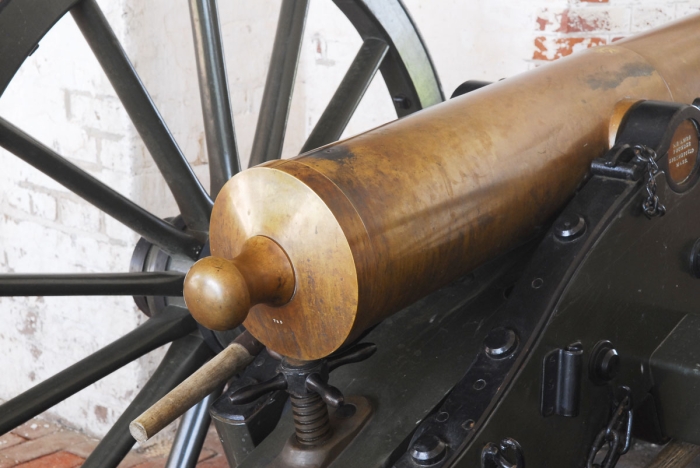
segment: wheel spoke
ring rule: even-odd
[[[229,97],[227,79],[217,6],[217,0],[189,0],[199,79],[200,95],[202,106],[209,164],[211,197],[215,199],[222,186],[234,175],[241,170]]]
[[[389,49],[388,45],[380,39],[371,38],[365,40],[335,93],[303,146],[301,153],[314,149],[337,140],[340,138],[381,64]]]
[[[107,468],[116,467],[127,454],[136,441],[131,435],[128,428],[129,423],[200,367],[207,360],[211,357],[211,352],[201,337],[194,335],[190,335],[173,342],[166,355],[153,375],[115,424],[98,445],[82,466],[86,468]]]
[[[332,0],[350,21],[364,40],[371,38],[380,38],[392,47],[382,64],[381,72],[388,90],[395,104],[398,117],[402,117],[445,100],[438,77],[427,49],[413,21],[402,0]]]
[[[17,296],[164,296],[182,296],[184,278],[184,274],[177,272],[131,272],[133,273],[82,274],[0,274],[0,297]]]
[[[196,329],[196,323],[187,310],[179,307],[169,307],[155,317],[151,318],[134,330],[93,354],[53,376],[0,406],[0,435],[5,433],[39,414],[88,386],[143,355],[173,340],[178,339]]]
[[[209,413],[209,409],[211,405],[219,396],[223,389],[219,388],[207,396],[201,401],[191,408],[182,416],[165,468],[194,467],[201,452],[211,420]]]
[[[280,158],[282,150],[294,83],[299,57],[308,4],[308,0],[283,0],[270,62],[251,154],[249,166],[257,165],[267,161]]]
[[[0,146],[7,150],[64,186],[76,194],[155,244],[172,253],[182,253],[195,259],[201,246],[199,241],[143,209],[118,193],[5,120],[0,117]]]
[[[212,203],[177,144],[99,7],[95,0],[84,0],[71,10],[71,14],[111,83],[174,196],[186,225],[194,231],[207,232]]]

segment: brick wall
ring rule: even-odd
[[[476,1],[446,0],[436,3],[423,0],[404,0],[423,34],[439,72],[445,92],[448,96],[459,84],[469,79],[493,81],[513,75],[587,47],[606,43],[662,24],[677,18],[700,11],[700,0],[531,0],[514,2],[510,0],[482,0]]]
[[[510,0],[444,0],[438,3],[428,0],[405,0],[431,51],[447,95],[466,79],[498,80],[588,46],[611,41],[700,9],[700,1],[601,1],[533,0],[521,3]],[[60,21],[26,62],[0,102],[0,114],[131,199],[159,215],[175,215],[173,199],[110,86],[69,16]],[[0,150],[0,272],[91,272],[126,271],[137,236],[16,158]],[[0,298],[0,353],[3,357],[0,399],[10,398],[128,332],[144,320],[129,298],[45,298]],[[196,173],[208,184],[206,156],[187,7],[164,0],[152,1],[118,0],[100,3]],[[285,157],[296,154],[334,91],[361,42],[349,23],[328,0],[312,0],[284,151]],[[245,162],[251,148],[280,1],[238,0],[220,3],[233,110],[240,151]],[[134,363],[54,408],[48,415],[95,435],[104,434],[152,372],[163,349]],[[393,108],[381,79],[374,81],[345,134],[354,134],[393,119]]]
[[[610,43],[635,33],[647,30],[700,10],[700,1],[616,0],[570,0],[567,3],[563,1],[537,9],[536,20],[538,34],[534,40],[534,49],[531,59],[537,63],[554,60],[585,48]]]
[[[134,130],[114,93],[73,22],[67,16],[44,38],[35,54],[28,59],[0,101],[0,114],[93,175],[130,198],[138,191],[133,178],[141,163],[130,154],[137,144]],[[2,272],[82,272],[126,271],[136,236],[61,186],[13,156],[3,153],[0,157],[0,267]],[[0,298],[0,353],[3,357],[2,372],[6,377],[0,380],[0,398],[8,399],[112,341],[132,329],[142,321],[130,298],[65,298]],[[54,417],[76,425],[93,434],[102,434],[125,407],[125,403],[153,367],[149,359],[133,364],[56,407],[52,413]],[[107,2],[102,5],[116,32],[126,43],[128,19],[122,15],[123,2]]]

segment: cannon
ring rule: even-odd
[[[191,407],[189,428],[202,428],[208,404],[231,467],[514,467],[615,466],[636,439],[669,444],[655,466],[684,466],[698,453],[700,412],[696,406],[700,289],[700,222],[694,214],[700,200],[698,155],[700,132],[700,14],[638,36],[593,49],[496,83],[465,83],[449,101],[428,107],[430,94],[410,86],[402,96],[427,108],[336,144],[337,128],[321,139],[316,131],[306,153],[280,161],[273,121],[255,142],[253,167],[233,175],[230,158],[218,160],[212,192],[218,192],[209,219],[208,200],[191,183],[178,196],[194,203],[168,224],[134,209],[7,121],[0,121],[0,144],[135,228],[142,236],[135,275],[101,278],[5,275],[4,295],[49,295],[63,292],[135,295],[153,315],[126,352],[108,349],[1,406],[0,427],[11,428],[126,361],[160,343],[178,338],[167,357],[181,366],[160,368],[137,404],[132,405],[87,465],[110,466],[137,440],[149,438]],[[157,118],[140,108],[138,80],[122,66],[95,2],[84,0],[71,12],[135,119]],[[391,66],[406,60],[398,46],[377,47],[366,24],[358,22],[373,73],[381,66],[387,82],[401,88],[411,79]],[[202,76],[216,82],[216,57],[206,55],[214,2],[194,2]],[[149,133],[144,138],[156,161],[163,142]],[[226,141],[211,122],[207,133],[225,150]],[[372,2],[345,2],[348,16],[357,15],[351,3],[372,9]],[[198,437],[181,430],[178,442],[193,445]],[[182,173],[163,163],[174,187]],[[286,2],[289,15],[299,14],[300,2]],[[214,114],[222,100],[202,100]],[[183,292],[185,305],[164,299]]]

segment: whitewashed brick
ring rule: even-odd
[[[31,214],[31,196],[29,191],[16,185],[9,188],[5,193],[7,201],[11,207],[18,209],[28,214]]]
[[[538,36],[535,40],[535,51],[532,58],[543,60],[555,60],[589,48],[607,44],[607,37],[567,37],[545,36]]]
[[[136,163],[131,155],[135,152],[135,147],[129,143],[130,138],[125,137],[119,138],[108,138],[100,139],[99,144],[99,161],[104,169],[122,174],[124,176],[130,176],[133,172]]]
[[[121,172],[107,170],[103,169],[93,175],[97,178],[111,189],[119,193],[129,199],[133,199],[133,180],[131,175],[127,173],[126,174]],[[128,159],[128,155],[125,155],[124,159]]]
[[[140,188],[139,192],[134,194],[133,202],[134,201],[152,213],[163,218],[177,215],[179,211],[172,195],[165,181],[160,173],[154,170],[140,172],[134,176],[134,184]]]
[[[112,271],[121,272],[128,271],[129,263],[134,246],[128,246],[116,245],[112,243],[107,239],[104,240],[82,236],[74,249],[74,265],[84,271],[89,271],[99,272]]]
[[[0,148],[0,167],[3,169],[0,172],[0,180],[2,180],[2,186],[8,183],[20,183],[36,184],[47,189],[56,190],[60,192],[67,192],[67,189],[14,155]]]
[[[65,124],[60,126],[62,131],[62,135],[54,139],[51,146],[53,150],[63,157],[76,164],[85,163],[95,165],[98,163],[99,148],[98,142],[87,133],[86,129],[74,124]]]
[[[593,34],[620,33],[630,31],[630,7],[610,6],[605,5],[604,7],[592,8],[579,7],[575,8],[544,8],[536,17],[537,29],[546,33],[577,34]]]
[[[693,14],[697,14],[700,10],[700,0],[695,0],[691,1],[685,2],[680,2],[676,4],[676,9],[675,14],[676,18],[681,18]]]
[[[242,86],[232,86],[230,90],[230,96],[232,108],[232,113],[234,117],[240,115],[253,112],[253,100],[251,94],[247,88]]]
[[[131,245],[135,245],[136,241],[138,240],[138,236],[130,229],[110,216],[105,215],[104,218],[105,228],[105,232],[109,238],[118,241]]]
[[[207,163],[203,163],[193,167],[193,171],[206,191],[208,192],[210,187],[210,180],[209,167]]]
[[[245,17],[248,21],[245,23],[269,22],[272,20],[276,21],[279,14],[281,0],[267,0],[262,2],[258,0],[242,0],[235,2],[222,2],[220,6],[220,14],[222,19],[222,23],[226,24],[225,20],[231,18],[238,18]]]
[[[51,221],[56,220],[57,214],[57,203],[54,196],[44,193],[34,191],[31,195],[32,214],[34,215]]]
[[[264,86],[257,86],[248,92],[252,95],[251,106],[251,110],[253,114],[258,114],[261,106],[264,93]]]
[[[644,31],[652,28],[660,26],[674,19],[675,15],[675,9],[673,5],[658,4],[655,6],[642,6],[634,7],[632,13],[632,23],[631,30],[634,32]]]
[[[59,212],[59,220],[62,224],[85,232],[94,233],[100,232],[101,226],[99,210],[86,202],[80,201],[76,201],[66,198],[61,198],[58,200]]]
[[[269,33],[276,29],[276,22],[268,22],[252,23],[237,21],[232,21],[224,27],[223,35],[227,45],[226,50],[226,67],[230,74],[229,81],[232,86],[258,86],[265,81],[269,64],[274,35]],[[259,42],[256,46],[256,53],[250,53],[247,49],[252,41]]]
[[[75,121],[84,126],[111,133],[120,132],[124,125],[124,120],[129,119],[117,96],[100,94],[98,95],[82,91],[63,90],[67,95],[67,110],[70,116],[69,121]]]
[[[253,113],[246,113],[234,116],[238,140],[239,155],[242,167],[247,168],[252,148],[253,138],[254,132],[257,125],[257,114]]]
[[[54,263],[69,263],[73,246],[73,240],[70,234],[61,231],[50,225],[41,225],[33,220],[23,219],[14,219],[6,215],[0,218],[0,242],[2,246],[5,262],[13,271],[20,272],[62,271],[60,270],[52,270]]]
[[[678,2],[674,0],[610,0],[606,3],[612,3],[616,5],[633,5],[647,7],[649,6],[654,7],[658,7],[665,8],[669,7],[672,9],[674,4]]]

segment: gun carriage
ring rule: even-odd
[[[694,215],[698,200],[700,16],[693,16],[649,33],[590,50],[497,83],[467,82],[444,104],[429,57],[400,2],[336,1],[366,42],[298,158],[279,160],[294,72],[307,3],[284,1],[278,33],[250,169],[239,171],[221,58],[215,2],[191,1],[210,157],[213,203],[189,169],[94,1],[56,2],[41,10],[31,1],[11,0],[0,5],[0,26],[17,41],[0,43],[0,90],[55,21],[70,10],[174,192],[182,216],[166,223],[123,199],[8,122],[0,119],[0,145],[49,175],[141,234],[129,274],[99,276],[2,275],[1,295],[131,294],[152,318],[128,336],[0,407],[0,427],[7,431],[158,345],[175,339],[163,364],[84,466],[116,466],[137,439],[147,439],[189,409],[177,438],[171,466],[187,466],[186,453],[200,444],[208,405],[232,466],[539,467],[614,466],[636,438],[659,443],[674,440],[656,466],[686,466],[700,443],[700,412],[696,406],[700,288],[700,219]],[[380,69],[402,119],[335,144],[372,76]],[[31,13],[30,29],[11,27]],[[396,20],[412,28],[391,29]]]

